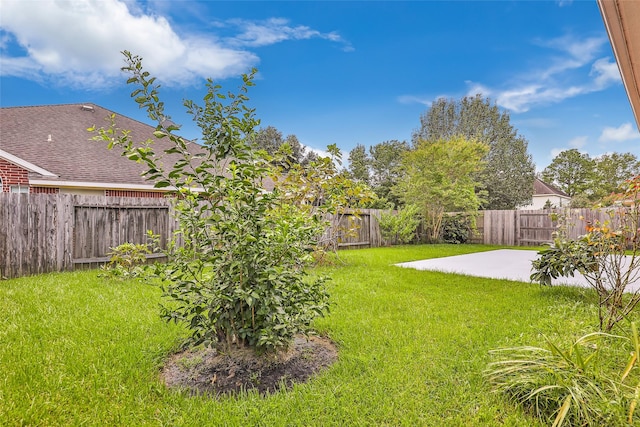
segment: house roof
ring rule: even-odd
[[[640,1],[634,0],[597,0],[612,46],[632,108],[638,126],[640,129]]]
[[[546,183],[538,178],[534,178],[534,191],[533,195],[535,196],[546,195],[544,196],[553,195],[569,198],[571,197],[561,190],[556,188],[551,185]]]
[[[105,120],[114,113],[116,126],[130,131],[130,136],[134,142],[145,141],[150,138],[155,141],[154,148],[157,153],[172,146],[169,138],[157,139],[153,137],[154,127],[113,112],[92,103],[0,108],[0,156],[29,170],[30,181],[38,185],[59,185],[72,184],[87,188],[152,189],[152,184],[140,175],[147,169],[142,165],[123,157],[119,149],[107,150],[107,142],[90,140],[93,135],[86,130],[93,126],[108,126]],[[178,153],[165,156],[162,162],[166,165],[175,163],[179,157]],[[189,149],[197,151],[201,148],[198,144],[192,143]],[[265,183],[266,189],[272,189],[272,183]]]

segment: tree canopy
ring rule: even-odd
[[[403,141],[389,140],[373,145],[369,149],[369,153],[366,152],[365,147],[359,144],[350,152],[349,159],[350,163],[349,168],[350,172],[354,178],[361,179],[365,178],[378,198],[378,203],[384,205],[389,205],[397,207],[403,204],[396,194],[392,192],[392,188],[396,185],[402,173],[400,167],[403,154],[410,149],[409,144]]]
[[[402,158],[402,169],[404,173],[394,190],[406,204],[418,206],[425,219],[430,232],[431,241],[439,238],[444,213],[459,211],[472,212],[477,210],[482,203],[481,194],[478,190],[479,182],[475,179],[485,166],[484,158],[489,148],[486,144],[475,140],[469,140],[460,136],[448,139],[430,140],[417,140],[414,144],[414,149],[406,152]]]
[[[283,138],[283,133],[271,125],[266,127],[258,129],[252,137],[252,142],[256,149],[265,150],[269,156],[275,156],[277,152],[281,155],[277,156],[281,161],[281,165],[292,164],[305,164],[312,160],[314,160],[318,157],[312,151],[306,152],[305,147],[301,144],[296,135],[291,134]]]
[[[488,192],[483,207],[487,209],[512,209],[530,202],[533,192],[533,183],[535,167],[531,156],[528,152],[528,143],[525,138],[518,134],[510,122],[509,114],[501,110],[487,98],[478,95],[457,100],[440,98],[420,117],[420,128],[414,132],[412,140],[414,147],[420,140],[447,140],[460,136],[487,144],[489,149],[485,156],[486,168],[477,177],[480,184]]]
[[[350,152],[348,157],[349,165],[349,171],[352,177],[357,180],[368,184],[370,179],[370,160],[367,154],[365,146],[358,143]]]
[[[640,173],[640,163],[635,155],[631,153],[611,153],[592,158],[586,153],[582,153],[576,149],[561,151],[544,170],[541,175],[543,180],[556,186],[574,198],[573,205],[578,206],[593,204],[599,202],[604,198],[615,192],[624,181],[632,178]]]

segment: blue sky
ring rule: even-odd
[[[3,0],[0,4],[0,104],[4,107],[15,106],[91,102],[148,123],[129,95],[132,89],[119,69],[124,64],[120,52],[125,49],[142,56],[147,67],[162,83],[161,93],[175,122],[183,123],[183,134],[191,139],[199,136],[180,107],[183,99],[201,100],[206,76],[233,90],[240,84],[237,76],[255,66],[260,74],[249,95],[263,126],[273,125],[286,135],[295,134],[303,144],[319,150],[334,142],[346,153],[359,143],[368,146],[392,139],[408,140],[432,101],[440,97],[457,98],[481,92],[510,113],[513,126],[529,141],[529,149],[539,170],[543,169],[559,151],[573,147],[594,156],[609,152],[631,152],[640,157],[640,137],[595,0],[530,1],[366,2],[249,2],[98,0],[55,1]]]

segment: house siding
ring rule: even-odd
[[[11,186],[16,186],[16,185],[28,187],[29,183],[28,171],[27,170],[4,159],[0,159],[0,177],[2,180],[2,185],[1,192],[10,192]]]

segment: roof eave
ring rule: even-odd
[[[597,0],[612,47],[632,109],[638,128],[640,129],[640,21],[640,2],[615,0]],[[637,46],[634,50],[633,46]]]
[[[0,149],[0,158],[2,158],[29,171],[48,177],[53,177],[57,179],[58,175],[57,175],[49,171],[27,161]]]

